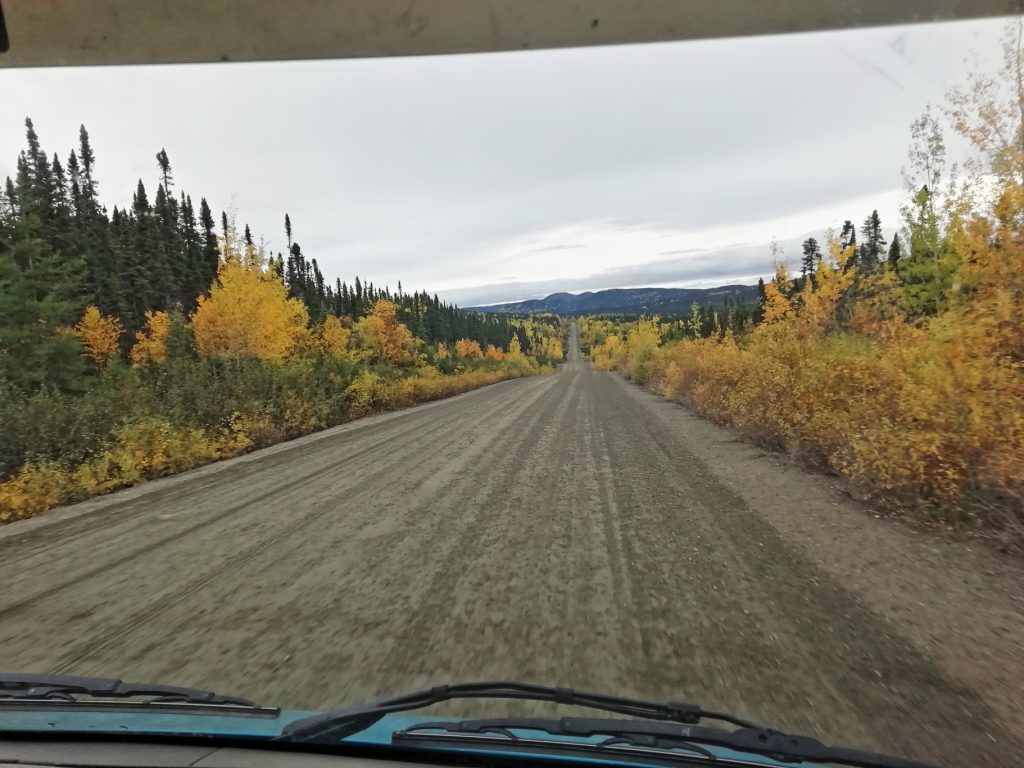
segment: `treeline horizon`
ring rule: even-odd
[[[135,333],[145,328],[147,313],[170,312],[188,318],[214,283],[231,216],[224,210],[216,218],[205,196],[196,205],[191,194],[177,188],[169,156],[162,148],[155,156],[156,184],[152,199],[143,179],[138,180],[130,206],[113,206],[110,213],[98,195],[97,160],[84,124],[79,131],[79,143],[64,160],[43,150],[31,118],[26,118],[26,146],[17,157],[15,178],[7,177],[0,187],[0,256],[6,257],[0,265],[0,375],[33,389],[46,382],[65,389],[72,382],[58,370],[68,357],[52,349],[54,328],[74,326],[88,306],[96,306],[103,315],[117,318],[122,326],[121,352],[125,361]],[[359,319],[366,316],[378,300],[395,302],[401,319],[423,343],[452,345],[461,338],[507,350],[513,334],[527,355],[533,342],[511,318],[466,311],[425,291],[405,292],[400,281],[395,291],[355,277],[351,285],[339,277],[326,279],[315,257],[308,258],[295,236],[290,215],[284,214],[285,252],[266,254],[268,266],[286,285],[289,297],[303,301],[312,325],[330,315]],[[244,245],[255,246],[253,232],[244,225]],[[17,371],[26,367],[34,371],[27,381]]]
[[[812,282],[825,257],[822,247],[835,239],[841,252],[850,254],[842,266],[843,271],[854,269],[863,277],[887,268],[895,272],[906,265],[898,229],[894,231],[891,242],[884,237],[879,213],[875,208],[864,220],[860,227],[861,241],[856,240],[858,231],[852,220],[845,220],[838,237],[826,229],[821,241],[812,236],[801,242],[800,273],[787,279],[786,293],[794,295],[802,291],[804,284]],[[662,341],[668,342],[684,339],[720,337],[727,332],[738,334],[751,330],[763,320],[766,295],[765,278],[759,278],[756,284],[757,298],[751,301],[742,298],[725,296],[721,303],[693,303],[688,312],[626,312],[622,311],[574,314],[570,316],[594,318],[617,324],[656,316],[662,325]],[[773,262],[777,265],[788,262],[778,245],[773,242],[770,247]],[[744,285],[733,281],[724,283],[721,287]],[[779,282],[778,265],[772,281]]]
[[[464,311],[424,292],[382,289],[357,278],[351,287],[337,279],[331,285],[293,237],[290,216],[285,215],[288,254],[268,254],[247,227],[238,234],[233,215],[223,212],[217,227],[207,201],[176,191],[166,151],[155,155],[160,176],[152,204],[141,180],[129,208],[107,211],[98,198],[94,157],[85,128],[65,164],[42,151],[30,119],[26,121],[27,148],[19,154],[16,179],[6,179],[0,190],[0,523],[317,431],[368,414],[450,396],[507,379],[551,372],[563,358],[564,325],[555,317],[516,318]]]

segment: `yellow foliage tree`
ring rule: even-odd
[[[477,341],[468,339],[461,339],[456,341],[456,354],[460,357],[470,359],[482,359],[483,353],[480,345]]]
[[[333,315],[328,315],[318,327],[316,332],[317,348],[320,353],[334,358],[346,358],[349,354],[349,345],[352,333],[350,329],[343,326],[339,318]]]
[[[623,350],[621,338],[616,334],[610,334],[602,342],[592,345],[590,351],[591,359],[599,370],[608,370],[618,365],[619,358]]]
[[[516,360],[524,356],[519,339],[517,335],[513,335],[509,343],[507,354],[508,359]]]
[[[553,360],[561,360],[564,356],[564,348],[561,339],[553,337],[545,337],[542,342],[541,347],[541,354]]]
[[[86,349],[85,354],[93,360],[101,369],[105,368],[118,352],[118,343],[123,330],[122,324],[117,318],[103,315],[97,307],[90,305],[85,310],[81,319],[74,329],[74,333]]]
[[[781,287],[791,285],[791,279],[788,270],[784,264],[778,263],[775,267],[775,278],[765,285],[763,324],[770,324],[782,321],[789,317],[793,310],[792,304],[783,291]]]
[[[397,319],[397,304],[386,300],[378,300],[373,306],[369,315],[361,319],[356,326],[360,347],[372,357],[397,364],[406,364],[416,361],[416,341],[410,330]]]
[[[166,341],[170,325],[170,316],[167,312],[159,311],[146,311],[145,316],[146,320],[145,327],[136,332],[136,341],[130,353],[130,360],[133,366],[150,363],[163,363],[166,359]]]
[[[290,354],[307,335],[308,312],[301,300],[288,298],[286,287],[276,274],[265,269],[261,259],[246,253],[242,259],[230,254],[219,266],[217,279],[208,296],[201,297],[191,323],[197,347],[202,354],[233,359],[248,357],[264,359],[280,359]]]
[[[648,369],[660,343],[661,330],[658,318],[645,318],[636,322],[628,332],[625,345],[626,349],[626,372],[629,377],[641,381],[646,381],[648,377]]]

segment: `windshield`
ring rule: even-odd
[[[1024,751],[1024,616],[1020,602],[1024,521],[1024,92],[1020,18],[601,48],[339,61],[0,70],[0,672],[93,676],[206,689],[307,714],[457,681],[510,680],[666,702],[683,701],[823,741],[948,765],[1007,765]],[[549,701],[452,700],[424,717],[552,716]]]

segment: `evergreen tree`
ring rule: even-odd
[[[130,329],[140,329],[144,322],[144,314],[146,310],[165,311],[172,305],[176,292],[167,250],[162,240],[161,217],[166,210],[166,198],[162,186],[158,187],[157,197],[163,210],[159,216],[149,202],[144,183],[139,179],[129,216],[130,245],[131,249],[129,271],[132,275],[128,281],[130,295],[133,301],[133,310],[126,326]]]
[[[66,392],[76,392],[85,388],[90,372],[82,355],[82,348],[76,339],[60,330],[76,321],[82,309],[72,275],[63,269],[51,253],[35,249],[31,270],[23,270],[18,263],[19,250],[27,246],[19,245],[12,249],[0,251],[0,379],[25,392],[32,393],[50,387]]]
[[[78,248],[89,276],[88,300],[105,314],[125,318],[126,313],[125,290],[121,280],[122,267],[112,246],[110,224],[98,200],[98,186],[94,174],[95,158],[86,128],[82,125],[79,132],[79,146],[77,154],[72,150],[68,163],[72,186],[71,193],[77,232]]]
[[[851,220],[846,220],[841,231],[839,244],[841,249],[845,251],[846,248],[856,245],[856,230]]]
[[[881,223],[877,210],[873,210],[871,214],[866,218],[862,226],[861,232],[863,240],[858,252],[858,265],[862,271],[869,272],[877,268],[885,251],[886,241],[882,233]]]
[[[160,291],[164,310],[168,308],[181,299],[183,266],[180,262],[181,250],[175,212],[164,185],[159,184],[157,190],[151,215],[154,223],[154,261],[161,264],[163,272],[163,284]]]
[[[888,252],[887,262],[890,267],[894,269],[898,268],[899,263],[901,256],[901,246],[898,233],[895,233]]]
[[[169,196],[173,179],[172,177],[169,159],[165,149],[161,149],[156,156],[161,173],[161,177],[162,185]]]
[[[74,323],[84,307],[82,264],[67,248],[74,236],[66,180],[61,163],[51,161],[42,150],[31,120],[26,118],[26,138],[29,149],[18,157],[16,181],[5,184],[0,229],[2,240],[0,247],[0,377],[25,391],[36,391],[50,385],[69,392],[82,387],[87,371],[82,367],[81,348],[73,338],[60,332],[60,328]]]
[[[87,198],[95,199],[97,193],[96,184],[93,175],[93,167],[95,160],[88,134],[84,125],[81,124],[79,134],[80,143],[78,157],[81,162],[83,175],[82,194]]]
[[[178,223],[178,240],[183,251],[181,260],[184,270],[179,281],[179,303],[184,310],[190,313],[194,310],[197,298],[210,287],[206,277],[201,235],[197,228],[198,224],[190,196],[182,194],[179,208],[180,212]]]
[[[818,241],[812,237],[804,241],[802,245],[803,253],[801,261],[801,275],[804,280],[814,275],[822,258],[822,254]],[[763,298],[763,278],[759,282],[759,295]]]
[[[211,210],[205,198],[201,198],[199,219],[201,267],[199,274],[200,283],[204,286],[201,293],[207,294],[217,274],[220,256],[214,222]]]

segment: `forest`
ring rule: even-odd
[[[1005,36],[1001,69],[993,73],[970,73],[966,86],[952,90],[940,113],[929,108],[911,127],[901,222],[892,240],[885,239],[877,211],[867,214],[859,230],[848,220],[841,231],[805,241],[796,272],[773,246],[774,278],[762,286],[758,311],[745,318],[695,307],[692,318],[580,319],[581,342],[597,368],[616,370],[765,446],[785,451],[804,464],[844,478],[878,509],[941,525],[986,532],[1007,547],[1024,547],[1024,106],[1024,57],[1016,23]],[[959,167],[947,161],[943,119],[972,146],[972,158]]]
[[[553,317],[518,318],[463,311],[423,292],[325,278],[315,258],[308,258],[295,238],[290,215],[283,216],[287,253],[271,253],[246,225],[239,234],[233,213],[222,212],[216,221],[205,197],[196,206],[189,194],[177,188],[166,151],[155,154],[157,177],[153,199],[140,179],[128,208],[107,210],[99,196],[95,157],[86,128],[65,162],[42,149],[32,121],[26,118],[26,147],[17,157],[16,174],[0,188],[0,523],[335,425],[369,413],[452,395],[505,379],[548,372],[563,358],[564,323]]]

